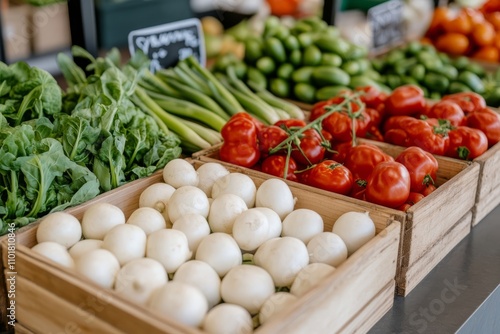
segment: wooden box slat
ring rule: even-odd
[[[351,334],[362,333],[366,333],[393,307],[393,298],[395,287],[395,281],[392,281],[386,285],[381,292],[372,299],[354,318],[362,318],[367,319],[362,324],[358,321],[351,321],[338,332],[340,333]]]
[[[442,235],[433,245],[429,247],[429,251],[424,253],[420,258],[415,260],[410,267],[402,267],[397,279],[401,280],[397,284],[397,293],[404,296],[406,291],[410,291],[415,288],[418,284],[454,247],[470,233],[471,229],[472,212],[469,212],[453,226]],[[404,258],[402,262],[406,262]]]
[[[475,226],[500,203],[500,143],[497,143],[482,155],[474,160],[479,163],[481,168],[475,207],[472,225]]]
[[[60,318],[64,313],[55,312],[65,306],[72,315],[64,317],[83,333],[108,332],[112,333],[127,332],[162,333],[204,333],[200,330],[185,326],[171,319],[157,316],[142,306],[133,304],[109,290],[102,289],[93,283],[80,277],[74,272],[57,264],[29,250],[36,242],[36,230],[39,223],[34,223],[31,228],[17,235],[17,253],[16,262],[17,278],[21,283],[16,286],[16,296],[29,296],[40,303],[25,311],[18,320],[24,326],[37,332],[61,332],[67,323]],[[333,328],[367,328],[368,324],[372,325],[392,306],[394,290],[388,295],[388,286],[393,285],[398,255],[401,226],[390,213],[381,210],[369,213],[376,224],[377,235],[350,257],[329,276],[291,308],[259,328],[258,333],[274,333],[274,328],[284,328],[285,332],[297,332],[296,318],[302,318],[301,325],[309,330],[324,331]],[[139,180],[101,195],[97,198],[67,211],[80,218],[87,207],[98,201],[104,201],[119,206],[128,217],[138,205],[137,201],[141,191],[151,184],[162,181],[162,174],[158,172],[149,178]],[[325,230],[330,230],[336,218],[346,211],[366,211],[366,206],[359,207],[315,193],[310,194],[302,189],[291,187],[292,192],[298,199],[296,208],[313,206],[325,220]],[[3,251],[2,262],[7,263],[7,242],[3,240],[1,244]],[[270,176],[262,175],[253,178],[257,186]],[[34,315],[29,313],[35,312],[43,303],[45,310]],[[196,168],[205,162],[190,160]],[[93,319],[92,324],[80,323],[89,317]],[[317,322],[318,313],[325,320]],[[380,309],[374,314],[368,310]]]

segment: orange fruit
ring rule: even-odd
[[[493,46],[485,46],[476,51],[472,56],[472,58],[485,61],[494,62],[498,62],[499,60],[500,53],[499,49]]]
[[[443,27],[446,32],[453,33],[460,33],[466,35],[470,33],[472,29],[472,24],[465,12],[460,12],[455,18],[443,22]]]
[[[498,49],[500,50],[500,33],[498,33],[495,37],[493,44],[493,46],[494,46]]]
[[[439,33],[442,29],[442,24],[446,21],[450,20],[451,19],[451,15],[449,9],[445,6],[440,6],[442,7],[437,7],[434,11],[432,19],[428,28],[427,35],[428,36],[433,36]]]
[[[478,24],[473,27],[471,36],[474,43],[479,46],[485,46],[490,45],[492,44],[496,34],[495,30],[492,24],[486,21],[485,22]]]
[[[437,49],[443,52],[448,53],[454,55],[462,55],[466,53],[469,48],[469,39],[465,35],[457,33],[447,33],[440,36],[436,41],[435,45]]]

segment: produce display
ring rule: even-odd
[[[263,35],[251,35],[246,37],[244,59],[229,55],[219,57],[213,66],[213,71],[226,73],[228,67],[234,67],[236,74],[255,90],[266,89],[278,97],[287,98],[309,103],[325,99],[335,94],[340,88],[373,85],[379,85],[377,81],[378,75],[372,68],[367,56],[367,49],[348,42],[340,36],[339,30],[335,27],[327,25],[317,17],[310,17],[297,20],[292,27],[288,28],[276,17],[270,15],[265,22]]]
[[[75,280],[79,278],[120,298],[112,310],[123,298],[154,313],[208,333],[250,333],[288,309],[330,275],[343,281],[327,294],[353,299],[354,284],[348,280],[362,269],[381,283],[348,311],[339,328],[365,328],[354,321],[369,310],[392,301],[394,287],[406,295],[451,247],[461,240],[494,202],[496,184],[489,177],[500,139],[500,91],[500,68],[494,71],[477,61],[500,62],[500,12],[492,9],[499,0],[490,0],[481,10],[437,8],[425,39],[411,41],[373,58],[365,48],[346,41],[338,29],[315,17],[282,19],[268,15],[259,34],[244,22],[225,32],[212,18],[202,21],[208,55],[217,58],[205,68],[192,56],[179,60],[175,66],[150,72],[150,60],[140,50],[125,62],[115,47],[99,58],[76,46],[56,58],[66,84],[64,90],[50,73],[21,61],[0,65],[0,236],[34,222],[28,249],[20,249],[19,263],[29,262],[35,251],[69,270]],[[157,172],[147,183],[163,178],[126,200],[137,199],[137,209],[125,208],[119,195],[114,205],[102,200],[77,208],[75,216],[65,211],[108,191]],[[196,161],[181,158],[208,150],[223,163]],[[252,172],[229,172],[229,163],[268,174],[251,178]],[[387,232],[377,249],[363,247],[380,231]],[[377,207],[366,202],[382,205],[370,215],[364,207]],[[329,312],[332,307],[322,295],[321,305]],[[439,187],[438,191],[417,206],[409,209]],[[373,262],[369,252],[386,257]],[[27,287],[21,278],[20,296]],[[317,210],[307,209],[303,199]],[[379,277],[383,267],[387,281]],[[436,220],[442,225],[432,231]],[[477,204],[487,197],[484,207]],[[365,290],[357,289],[358,298]]]
[[[489,11],[486,6],[482,9],[462,8],[450,9],[452,8],[442,6],[435,9],[433,17],[425,36],[431,42],[441,51],[457,56],[464,55],[478,60],[497,63],[500,61],[500,8],[496,11]]]
[[[133,80],[128,80],[115,68],[100,62],[95,75],[86,78],[82,69],[60,56],[62,70],[74,84],[64,93],[49,73],[21,62],[8,65],[0,63],[1,82],[0,97],[0,171],[2,183],[0,187],[0,235],[5,234],[9,228],[23,226],[52,211],[57,211],[89,200],[101,193],[138,178],[146,176],[161,168],[170,160],[180,155],[179,141],[176,136],[164,132],[152,118],[133,104],[126,93],[133,88]]]
[[[436,100],[440,99],[443,95],[461,92],[474,92],[480,94],[486,99],[487,105],[494,107],[500,106],[500,69],[495,72],[487,73],[483,67],[464,56],[455,58],[451,57],[444,52],[440,52],[431,45],[413,41],[401,47],[393,49],[385,54],[372,60],[372,65],[380,74],[380,80],[392,89],[407,84],[416,84],[424,91],[424,96]]]
[[[221,132],[224,140],[219,152],[219,158],[223,161],[260,170],[266,173],[326,190],[398,209],[405,210],[433,191],[439,163],[432,155],[412,143],[409,148],[400,153],[395,159],[378,147],[371,144],[356,144],[356,137],[365,137],[373,122],[377,122],[375,111],[371,114],[363,107],[366,101],[384,103],[381,99],[384,95],[373,88],[369,93],[363,91],[355,93],[345,92],[341,95],[328,101],[320,102],[311,112],[309,124],[301,120],[282,120],[270,126],[265,126],[243,113],[233,116],[226,124]]]
[[[375,235],[375,225],[367,212],[347,212],[337,218],[330,231],[325,231],[323,218],[313,210],[295,207],[295,200],[287,184],[279,178],[269,178],[257,187],[249,176],[235,172],[231,173],[219,163],[205,163],[196,170],[187,160],[173,159],[163,169],[164,183],[153,184],[144,190],[139,199],[139,207],[128,217],[116,206],[103,202],[95,203],[86,209],[80,221],[69,213],[58,212],[47,215],[39,224],[36,235],[37,243],[32,250],[72,270],[82,278],[93,282],[102,288],[112,289],[123,298],[146,307],[159,315],[170,317],[187,325],[200,328],[209,333],[232,332],[249,332],[276,316],[332,272]],[[161,193],[157,187],[165,188]]]

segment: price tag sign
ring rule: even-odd
[[[153,73],[160,69],[174,66],[178,61],[186,58],[192,55],[204,66],[206,61],[204,41],[200,20],[196,18],[183,20],[156,26],[131,31],[128,36],[128,41],[130,54],[133,55],[137,50],[141,50],[148,56],[151,61],[150,69]]]
[[[404,33],[403,12],[403,4],[401,0],[391,0],[369,9],[367,13],[368,21],[371,27],[373,42],[373,48],[376,49],[389,46],[404,40],[405,31]]]

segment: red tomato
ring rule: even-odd
[[[423,113],[426,107],[426,101],[423,92],[421,88],[415,85],[405,85],[397,88],[389,95],[385,102],[386,110],[389,115],[409,115]]]
[[[500,115],[496,113],[488,108],[484,108],[471,113],[466,117],[466,125],[472,128],[480,129],[485,134],[488,139],[488,146],[490,147],[494,145],[500,141]]]
[[[262,162],[261,171],[268,174],[287,179],[293,181],[297,181],[298,179],[295,173],[297,166],[293,158],[290,157],[288,161],[288,171],[285,176],[286,160],[286,156],[278,155],[272,155],[265,158]]]
[[[368,107],[364,109],[369,116],[370,118],[370,125],[373,125],[378,126],[381,124],[383,117],[383,113],[379,110],[374,108],[370,108]]]
[[[345,159],[344,164],[351,172],[355,180],[361,179],[366,180],[372,172],[377,165],[382,162],[393,161],[394,159],[379,148],[373,145],[369,144],[361,144],[351,148],[348,152]]]
[[[450,143],[446,155],[453,158],[459,158],[465,160],[471,160],[483,154],[488,148],[488,140],[485,134],[481,130],[464,126],[459,126],[448,133]]]
[[[457,103],[461,107],[465,114],[478,110],[482,109],[486,107],[486,103],[484,98],[480,95],[476,93],[472,92],[459,92],[461,93],[456,93],[443,96],[441,100],[451,100]]]
[[[428,110],[427,115],[428,117],[433,118],[449,120],[452,126],[459,126],[465,124],[465,115],[461,107],[457,103],[452,100],[444,100],[436,103]]]
[[[298,147],[294,144],[292,147],[292,156],[298,164],[309,166],[313,164],[319,163],[324,157],[325,153],[325,149],[322,143],[321,138],[317,131],[313,129],[306,129],[299,137],[300,143]]]
[[[353,184],[353,177],[350,171],[343,165],[333,160],[324,160],[311,169],[308,180],[308,184],[315,187],[329,191],[345,195],[350,192]]]
[[[330,115],[324,119],[322,123],[323,129],[331,133],[334,140],[343,142],[347,141],[351,141],[353,138],[353,127],[356,137],[365,137],[371,118],[365,110],[359,116],[352,118],[345,112],[336,112]]]
[[[384,140],[389,143],[406,147],[417,146],[433,154],[444,155],[448,148],[449,140],[447,133],[449,126],[444,125],[434,126],[430,124],[434,124],[432,119],[423,120],[405,116],[396,116],[388,119],[384,126],[385,131]]]
[[[366,182],[366,180],[361,180],[359,179],[354,182],[349,195],[350,196],[357,199],[361,200],[365,200]]]
[[[360,96],[360,100],[369,108],[377,108],[379,105],[384,103],[388,96],[386,93],[382,92],[377,88],[374,86],[365,86],[363,87],[358,87],[354,90],[359,91],[363,91],[363,95]]]
[[[365,137],[365,138],[376,141],[383,142],[384,140],[384,138],[378,127],[374,125],[371,125],[368,129],[366,134]]]
[[[223,126],[221,130],[221,134],[225,142],[232,143],[238,143],[247,144],[251,146],[257,145],[257,129],[256,125],[252,121],[244,116],[237,116],[245,113],[239,113],[234,116]]]
[[[416,192],[410,192],[409,196],[406,202],[407,203],[411,205],[413,205],[417,203],[422,200],[425,196],[423,194]]]
[[[397,208],[406,202],[409,196],[411,184],[410,175],[405,166],[400,163],[393,161],[387,161],[377,165],[367,180],[367,184],[365,194],[367,201],[392,208]]]
[[[336,142],[332,145],[332,149],[336,152],[331,155],[331,159],[336,161],[340,163],[344,163],[347,155],[349,151],[352,146],[352,141],[349,141],[345,142]]]
[[[296,119],[288,119],[284,120],[279,120],[273,124],[286,130],[287,129],[299,127],[300,128],[306,126],[306,122],[304,120]]]
[[[325,113],[326,113],[326,111],[325,107],[329,105],[329,101],[325,100],[327,101],[320,101],[314,104],[310,111],[310,113],[309,120],[312,121],[316,119]]]
[[[429,126],[419,123],[417,119],[409,116],[393,116],[388,118],[385,122],[383,127],[384,131],[384,140],[385,142],[401,146],[408,147],[413,145],[411,141],[412,139],[412,134],[424,131],[430,132]]]
[[[431,193],[436,190],[436,186],[434,185],[428,185],[421,193],[422,195],[427,196]]]
[[[406,202],[397,208],[397,209],[402,211],[406,211],[412,206],[417,203],[425,197],[423,194],[414,192],[410,192],[409,196]]]
[[[276,147],[282,142],[288,138],[288,133],[283,129],[277,126],[272,125],[270,126],[265,126],[260,132],[258,137],[259,141],[259,148],[262,157],[266,157],[270,154],[270,150]]]
[[[260,152],[256,146],[245,143],[239,143],[223,142],[219,152],[219,156],[221,160],[227,162],[235,164],[240,166],[247,167],[252,167],[259,161],[260,157]]]
[[[295,174],[297,176],[298,180],[298,182],[305,184],[308,184],[310,173],[312,169],[313,168],[306,168],[308,169],[297,170]]]
[[[411,206],[411,205],[407,203],[405,203],[403,204],[397,208],[396,209],[401,211],[405,211],[405,212],[412,207]]]
[[[401,152],[395,160],[396,161],[404,165],[407,169],[410,175],[410,179],[411,185],[410,190],[413,192],[421,192],[430,184],[434,184],[437,177],[438,163],[435,157],[431,154],[416,146],[412,146]]]

